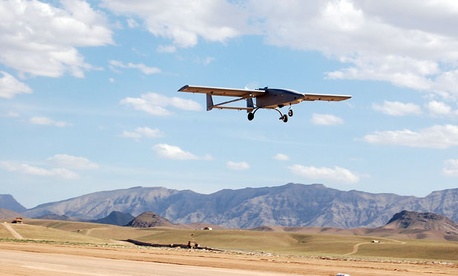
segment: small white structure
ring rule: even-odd
[[[336,276],[351,276],[349,274],[341,273],[337,273]]]

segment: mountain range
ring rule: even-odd
[[[19,213],[21,213],[27,210],[26,208],[16,201],[12,195],[6,194],[0,194],[0,208],[5,209]]]
[[[342,191],[326,187],[320,184],[305,185],[290,183],[282,186],[255,188],[248,188],[233,190],[226,189],[210,194],[201,194],[188,190],[176,190],[159,187],[136,187],[125,189],[97,192],[61,201],[43,204],[31,209],[21,212],[27,217],[61,216],[76,220],[98,220],[106,217],[114,211],[130,214],[134,216],[150,211],[159,215],[173,223],[180,224],[202,223],[222,226],[230,228],[253,228],[261,226],[306,226],[351,228],[368,227],[372,228],[383,226],[397,213],[403,210],[408,210],[418,212],[430,212],[442,215],[458,222],[458,189],[452,189],[433,192],[425,197],[403,196],[388,193],[380,194],[375,194],[358,191]],[[0,208],[6,208],[1,205],[0,199]]]

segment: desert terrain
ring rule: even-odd
[[[31,220],[20,224],[3,223],[0,229],[0,275],[194,275],[335,275],[339,273],[354,275],[457,275],[458,243],[448,241],[423,241],[404,239],[400,240],[389,237],[380,237],[374,244],[374,237],[352,236],[345,234],[322,234],[302,232],[287,232],[275,231],[271,232],[240,230],[220,230],[206,231],[198,229],[137,229],[89,223]],[[127,238],[153,243],[162,243],[166,245],[174,242],[203,242],[210,249],[185,249],[167,246],[163,247],[139,246],[126,242]]]

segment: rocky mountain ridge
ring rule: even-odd
[[[126,226],[130,226],[138,228],[147,228],[160,226],[164,226],[169,227],[174,225],[171,222],[164,218],[158,215],[153,212],[144,212],[129,222]]]
[[[439,240],[458,241],[458,224],[443,216],[429,212],[423,213],[404,210],[391,217],[387,224],[381,227],[371,228],[359,228],[347,229],[324,227],[293,227],[271,226],[262,226],[251,229],[257,231],[297,232],[334,235],[338,234],[343,235],[352,235],[378,237],[393,237],[407,239],[420,239]],[[137,228],[165,227],[174,228],[182,228],[205,229],[207,230],[216,229],[214,226],[190,225],[173,224],[166,219],[152,212],[144,212],[135,218],[127,224],[122,224],[122,226],[129,226]],[[107,218],[101,220],[108,220],[112,215],[111,213]],[[112,224],[120,225],[113,221]]]
[[[93,193],[58,202],[44,204],[28,210],[23,214],[28,217],[37,217],[50,214],[63,215],[80,220],[92,220],[104,218],[114,211],[131,214],[135,216],[147,211],[151,211],[177,224],[205,223],[232,228],[252,228],[269,225],[288,226],[309,226],[346,228],[369,227],[381,227],[395,214],[403,210],[410,210],[420,212],[433,212],[450,218],[454,221],[458,221],[458,189],[453,189],[434,192],[427,196],[422,198],[411,196],[401,196],[394,194],[374,194],[357,191],[344,191],[328,188],[320,184],[307,185],[290,183],[282,186],[219,191],[212,194],[201,194],[188,190],[181,191],[157,187],[145,188],[141,187]]]
[[[135,219],[135,217],[130,214],[120,212],[116,211],[113,211],[106,217],[95,220],[89,221],[91,222],[105,224],[109,224],[123,226],[127,225]]]
[[[27,209],[15,200],[12,195],[6,194],[0,194],[0,208],[9,210],[20,213],[26,211]]]
[[[395,214],[391,220],[386,224],[385,228],[403,229],[407,229],[434,230],[448,231],[450,230],[458,232],[458,226],[454,222],[447,218],[443,216],[429,212],[424,213],[414,212],[403,210],[402,212]]]

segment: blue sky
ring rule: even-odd
[[[458,175],[458,3],[454,1],[259,1],[186,0],[166,1],[115,0],[85,1],[74,0],[48,1],[5,0],[0,2],[0,164],[1,193],[10,194],[27,207],[98,191],[143,186],[156,186],[207,193],[220,190],[283,185],[290,182],[309,184],[320,183],[336,189],[423,196],[433,191],[457,187]],[[343,102],[306,102],[293,106],[295,114],[286,124],[278,120],[278,112],[267,110],[257,111],[255,120],[249,122],[244,111],[221,110],[205,111],[205,95],[176,92],[185,84],[241,88],[275,87],[292,89],[306,93],[349,94],[354,98]]]

